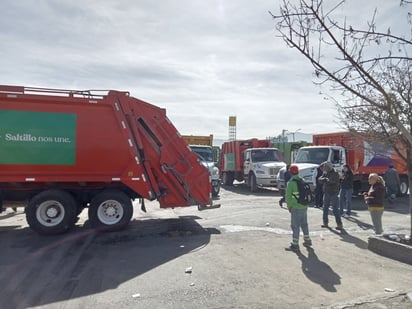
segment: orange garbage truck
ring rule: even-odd
[[[223,185],[233,185],[234,180],[243,181],[250,188],[251,192],[256,191],[257,187],[273,187],[277,185],[277,176],[280,169],[286,165],[281,159],[279,149],[271,147],[269,140],[262,140],[255,138],[245,140],[238,140],[226,142],[222,144],[220,158],[220,172]]]
[[[333,156],[331,158],[332,163],[340,170],[340,165],[348,164],[354,172],[354,191],[367,191],[369,187],[368,180],[368,175],[373,172],[382,175],[388,168],[389,164],[393,164],[400,176],[400,195],[407,195],[409,187],[408,175],[406,161],[402,160],[395,150],[391,147],[379,142],[366,140],[362,137],[356,136],[349,132],[339,132],[335,133],[331,133],[317,134],[313,135],[313,145],[322,146],[330,145],[342,147],[342,151],[338,151],[332,152]]]
[[[299,148],[293,164],[298,166],[300,176],[313,187],[315,179],[314,172],[319,165],[325,161],[331,162],[334,168],[340,173],[344,164],[346,164],[350,166],[354,174],[354,194],[369,190],[368,177],[369,173],[376,173],[382,176],[388,168],[389,164],[393,164],[398,171],[400,178],[399,196],[408,194],[409,186],[407,167],[405,161],[402,160],[394,149],[382,143],[366,140],[349,132],[335,132],[333,133],[313,134],[313,145]],[[281,189],[285,187],[284,176],[283,178],[284,169],[279,172],[279,179],[278,188]]]
[[[196,205],[200,208],[215,208],[221,205],[212,205],[211,188],[208,170],[200,163],[197,156],[189,149],[177,130],[167,117],[164,109],[130,96],[128,92],[108,91],[103,92],[49,89],[14,86],[0,86],[0,191],[2,203],[19,201],[24,202],[27,222],[32,229],[41,234],[54,234],[66,232],[76,221],[77,216],[84,208],[88,208],[89,222],[94,229],[112,231],[124,228],[133,216],[133,200],[157,200],[162,208]]]

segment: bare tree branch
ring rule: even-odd
[[[412,14],[407,12],[405,34],[393,34],[390,26],[386,31],[379,31],[376,23],[377,9],[373,13],[364,30],[348,24],[346,17],[341,21],[335,16],[346,0],[337,0],[333,3],[320,0],[298,0],[293,3],[288,0],[281,0],[280,13],[276,15],[269,12],[276,23],[277,34],[285,41],[287,46],[298,51],[312,64],[316,77],[315,84],[322,85],[329,84],[331,90],[338,93],[339,99],[332,98],[340,113],[340,120],[347,129],[391,145],[408,166],[409,182],[412,183],[412,59],[409,54],[412,49]],[[400,0],[400,11],[411,5],[412,1]],[[410,202],[412,211],[412,196]]]

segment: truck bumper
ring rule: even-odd
[[[257,178],[256,181],[257,181],[257,185],[268,187],[276,187],[277,185],[277,178]]]
[[[212,187],[220,187],[220,183],[221,183],[220,179],[212,179],[211,183]]]
[[[220,208],[221,206],[221,204],[213,204],[211,205],[207,205],[203,206],[199,205],[198,208],[199,211],[207,210],[212,209]]]

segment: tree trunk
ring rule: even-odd
[[[411,189],[410,185],[412,184],[412,172],[409,168],[408,170],[409,178],[408,176],[409,182],[409,205],[410,223],[410,238],[412,242],[412,198]]]
[[[409,205],[410,223],[410,239],[412,239],[412,200],[411,187],[410,187],[412,184],[412,152],[411,148],[408,148],[406,152],[407,152],[407,168],[408,172],[409,188]]]

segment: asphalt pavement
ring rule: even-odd
[[[241,185],[222,189],[218,203],[223,204],[220,209],[198,211],[196,207],[159,209],[157,202],[146,202],[147,213],[143,213],[136,203],[134,218],[126,230],[120,232],[99,234],[90,229],[87,220],[87,211],[83,212],[77,226],[67,234],[47,237],[37,235],[27,227],[22,207],[16,213],[9,209],[0,215],[0,242],[2,250],[2,262],[0,266],[0,308],[243,308],[412,308],[410,293],[412,289],[412,266],[368,251],[368,237],[373,234],[370,217],[361,199],[354,199],[353,217],[343,219],[344,231],[321,228],[322,212],[314,207],[307,211],[313,247],[309,249],[303,248],[297,253],[284,251],[291,239],[289,212],[278,205],[279,196],[276,191],[262,189],[253,194]],[[385,232],[409,233],[408,198],[401,198],[392,208],[385,211],[383,219]],[[335,226],[332,214],[329,225]]]

